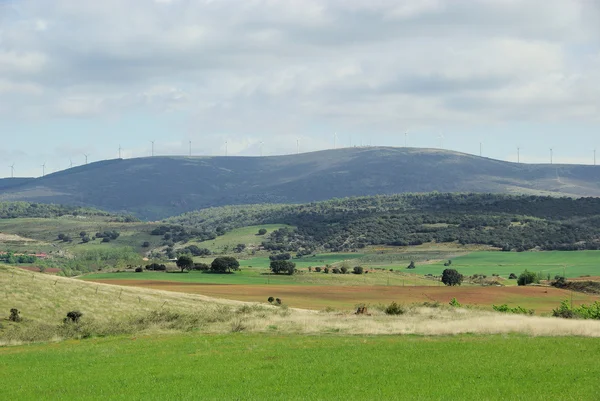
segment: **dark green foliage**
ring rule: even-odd
[[[139,273],[143,272],[143,271],[142,267],[136,267],[135,270],[136,273]]]
[[[200,248],[196,245],[190,245],[184,248],[184,249],[188,250],[193,256],[207,256],[211,254],[210,250],[206,248]]]
[[[509,278],[509,279],[513,280],[511,279],[516,279],[518,278],[516,274],[512,273],[510,273]]]
[[[112,240],[116,240],[120,235],[120,233],[114,230],[110,231],[98,232],[95,235],[96,238],[102,238],[103,240],[102,242],[109,242]],[[106,239],[108,239],[107,241],[103,241]]]
[[[208,271],[210,270],[210,266],[208,264],[202,263],[194,263],[193,268],[193,270],[202,271]]]
[[[246,246],[247,245],[239,243],[241,244],[237,244],[235,248],[234,247],[234,252],[239,253],[243,252],[246,248]]]
[[[270,262],[270,268],[273,273],[278,274],[282,274],[280,273],[291,275],[293,275],[296,270],[295,267],[296,267],[295,263],[285,260],[275,260]]]
[[[64,233],[60,233],[57,235],[57,239],[61,241],[63,241],[66,235]]]
[[[273,303],[274,301],[274,297],[270,296],[269,298],[268,296],[268,301],[269,303]]]
[[[331,270],[333,274],[341,274],[341,270],[339,268],[335,267],[333,268],[331,269],[333,270]]]
[[[600,198],[582,198],[578,199],[545,197],[484,194],[433,194],[380,196],[340,199],[302,205],[265,205],[233,206],[188,213],[168,221],[192,226],[201,231],[210,231],[218,225],[223,230],[252,225],[286,223],[298,228],[287,227],[273,231],[261,244],[268,250],[305,254],[319,248],[326,251],[348,251],[360,249],[366,245],[415,245],[429,242],[491,245],[507,251],[513,250],[522,251],[538,247],[544,250],[600,249]]]
[[[517,280],[517,285],[522,286],[535,283],[539,283],[540,279],[536,273],[526,270],[520,274]]]
[[[258,235],[260,235],[261,236],[266,234],[267,232],[267,230],[263,228],[262,228],[258,230]]]
[[[111,216],[118,217],[106,212],[94,209],[63,205],[22,202],[0,202],[0,219],[23,218],[52,218],[66,216],[102,216],[106,217]]]
[[[239,270],[239,262],[233,257],[226,256],[224,257],[219,257],[213,260],[211,264],[211,271],[217,273],[229,273],[233,270],[235,271]]]
[[[558,278],[557,278],[551,283],[549,284],[557,288],[563,288],[567,287],[567,282],[564,276],[558,276]]]
[[[22,319],[20,315],[20,311],[18,309],[14,308],[10,309],[9,321],[16,322],[20,322]]]
[[[519,314],[533,315],[535,314],[535,310],[531,309],[526,309],[520,306],[514,307],[512,308],[507,305],[508,304],[498,305],[493,305],[493,309],[498,312],[506,313]]]
[[[384,312],[389,315],[401,315],[405,313],[406,313],[406,308],[403,306],[394,302],[393,302],[385,308]]]
[[[411,261],[409,265],[408,264],[407,269],[415,269],[416,267],[414,261]]]
[[[451,301],[449,303],[450,306],[455,307],[462,307],[462,303],[461,305],[455,297],[453,297]]]
[[[315,272],[320,273],[322,269],[322,268],[317,266],[316,268],[315,266]]]
[[[82,243],[86,243],[90,242],[90,237],[87,235],[86,235],[82,237],[81,238]]]
[[[327,274],[329,273],[329,268],[327,267],[326,266],[323,270],[324,273]]]
[[[281,305],[282,304],[282,300],[280,298],[276,298],[275,301],[277,305]]]
[[[180,268],[182,272],[185,270],[191,270],[194,265],[194,262],[192,258],[186,255],[183,255],[179,256],[176,262],[176,265]]]
[[[341,273],[343,274],[347,274],[348,272],[348,268],[346,266],[342,266],[340,269]]]
[[[445,285],[450,286],[461,285],[463,278],[463,277],[457,270],[453,269],[444,269],[441,280]]]
[[[37,262],[37,257],[34,255],[27,255],[21,254],[17,255],[10,251],[0,255],[0,261],[10,264],[31,264]]]
[[[153,263],[145,266],[146,270],[157,271],[165,271],[167,270],[166,265],[163,264]]]
[[[143,249],[144,248],[146,248],[150,247],[150,242],[146,241],[145,240],[142,244]]]
[[[107,243],[111,242],[111,238],[109,237],[103,237],[102,240],[103,243]]]
[[[79,311],[71,311],[69,312],[68,312],[66,317],[64,320],[65,323],[79,323],[80,318],[83,316],[83,315],[84,314]]]
[[[359,275],[364,273],[364,268],[361,266],[355,266],[353,269],[353,274],[355,274]]]

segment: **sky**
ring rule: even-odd
[[[0,177],[10,177],[13,162],[15,176],[40,176],[44,163],[46,174],[84,163],[86,153],[90,162],[119,157],[144,157],[150,155],[153,140],[156,155],[188,155],[191,140],[193,155],[225,155],[255,156],[285,154],[317,150],[360,145],[438,147],[475,154],[489,157],[516,162],[519,147],[521,162],[549,162],[552,147],[555,163],[593,164],[593,149],[600,144],[600,2],[594,0],[124,0],[0,0]]]

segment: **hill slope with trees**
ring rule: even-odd
[[[292,155],[265,157],[160,157],[110,160],[77,167],[4,188],[0,187],[0,201],[20,200],[91,207],[114,212],[132,213],[143,219],[159,219],[202,208],[239,204],[282,203],[302,203],[343,197],[438,191],[449,192],[512,193],[544,195],[600,196],[600,167],[573,165],[532,165],[506,162],[439,149],[368,147],[357,147]]]
[[[533,249],[556,250],[600,249],[600,198],[564,198],[491,194],[448,194],[432,193],[338,199],[300,205],[261,205],[221,207],[188,213],[169,219],[168,223],[192,227],[200,231],[215,231],[219,234],[238,227],[266,224],[286,224],[297,228],[282,228],[271,233],[262,244],[267,250],[310,254],[317,250],[352,251],[371,245],[386,245],[397,246],[416,245],[434,241],[439,243],[456,242],[463,244],[484,244],[510,251],[521,251]]]

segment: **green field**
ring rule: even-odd
[[[365,399],[460,399],[497,400],[516,399],[539,400],[597,400],[597,378],[600,373],[600,340],[589,338],[541,338],[517,336],[482,336],[466,335],[445,337],[393,336],[287,336],[241,334],[219,335],[180,334],[149,337],[122,337],[0,348],[2,397],[9,400],[80,399],[112,399],[135,400],[160,399],[241,399],[248,400],[333,399],[346,400]]]
[[[600,251],[552,251],[548,252],[524,252],[520,253],[510,252],[476,252],[452,259],[452,266],[464,275],[483,274],[489,275],[498,274],[506,279],[512,273],[519,274],[526,269],[541,274],[545,277],[549,273],[552,279],[556,275],[565,275],[569,278],[579,277],[585,275],[600,276]],[[440,274],[444,268],[443,261],[435,264],[419,266],[414,272],[420,274]]]
[[[206,248],[215,253],[230,252],[239,244],[245,244],[249,251],[260,245],[268,236],[271,232],[284,227],[291,227],[283,224],[265,224],[267,225],[251,226],[235,229],[222,235],[212,240],[199,242],[195,241],[191,241],[182,246],[196,245],[202,248]],[[266,228],[268,233],[262,236],[257,235],[259,229]]]

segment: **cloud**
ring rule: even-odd
[[[188,138],[200,126],[216,135],[213,148],[222,142],[220,135],[230,135],[233,153],[255,152],[256,142],[268,135],[283,137],[288,145],[273,148],[293,151],[293,137],[303,136],[312,149],[323,145],[319,132],[334,126],[356,130],[377,129],[385,133],[397,130],[399,126],[426,127],[487,122],[568,120],[597,121],[600,83],[600,7],[597,2],[582,0],[259,0],[238,1],[144,0],[85,2],[77,0],[0,1],[0,115],[17,120],[68,118],[92,119],[141,114],[185,113],[188,130],[178,135]]]

